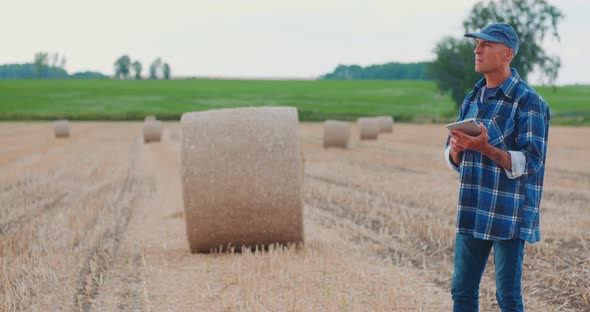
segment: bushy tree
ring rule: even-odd
[[[558,24],[564,17],[560,10],[545,0],[501,0],[499,1],[482,1],[476,4],[463,24],[465,32],[471,32],[478,31],[489,23],[502,22],[510,24],[515,30],[519,36],[520,47],[511,65],[516,68],[524,79],[533,71],[536,66],[543,72],[550,82],[555,82],[561,62],[558,56],[549,56],[541,46],[544,40],[548,35],[559,41]]]
[[[36,73],[36,77],[37,79],[41,79],[43,75],[43,70],[48,64],[48,58],[49,56],[47,52],[40,52],[36,53],[34,58],[34,62]]]
[[[165,80],[169,80],[170,78],[171,71],[170,67],[168,63],[164,63],[162,68],[163,74]]]
[[[130,70],[131,61],[128,55],[122,55],[122,56],[118,58],[114,64],[115,68],[115,77],[119,79],[125,79],[129,76]]]
[[[150,68],[150,79],[157,79],[157,74],[161,66],[162,62],[162,61],[160,57],[158,57],[151,63]]]
[[[516,68],[521,76],[525,80],[535,67],[538,67],[543,74],[543,78],[551,84],[555,83],[561,63],[558,56],[548,56],[541,45],[547,34],[559,41],[558,25],[563,16],[561,11],[544,0],[492,0],[476,3],[464,23],[465,32],[476,32],[488,24],[496,22],[504,22],[513,26],[519,36],[520,44],[519,50],[511,64],[511,66]],[[437,58],[429,67],[430,76],[434,78],[441,91],[450,92],[457,105],[461,105],[463,98],[481,76],[480,74],[474,73],[474,54],[475,44],[471,40],[463,39],[446,38],[437,44],[434,50]]]
[[[440,41],[435,48],[434,52],[437,56],[436,60],[429,65],[429,75],[435,77],[435,81],[439,89],[445,92],[449,92],[453,100],[460,105],[467,93],[481,77],[481,74],[474,71],[474,45],[472,40],[464,38],[459,39],[448,37]]]
[[[132,63],[132,67],[134,72],[134,76],[136,80],[140,80],[141,79],[142,65],[139,61],[136,60],[136,61]]]

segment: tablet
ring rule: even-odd
[[[470,118],[464,120],[448,124],[445,126],[450,130],[448,131],[452,131],[456,129],[462,131],[462,132],[471,136],[476,136],[480,134],[481,133],[481,129],[475,118]]]

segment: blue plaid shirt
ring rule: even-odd
[[[457,169],[460,175],[460,186],[456,233],[472,234],[475,238],[487,240],[503,240],[517,238],[533,243],[540,241],[539,219],[545,164],[550,115],[549,107],[543,98],[522,80],[515,69],[511,69],[512,74],[496,91],[491,97],[483,98],[486,82],[484,78],[476,84],[472,92],[467,95],[461,107],[458,121],[467,118],[470,114],[487,127],[489,144],[511,153],[513,172],[507,171],[494,161],[478,152],[470,150],[463,151],[461,165]],[[446,143],[447,162],[448,160],[450,135]]]

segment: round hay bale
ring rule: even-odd
[[[392,116],[381,116],[377,117],[378,121],[379,121],[380,129],[380,133],[393,133],[393,127],[394,121]]]
[[[359,125],[360,139],[363,140],[377,140],[380,130],[380,125],[378,119],[371,117],[362,117],[357,119],[358,127]]]
[[[149,115],[144,118],[144,122],[151,121],[155,121],[157,120],[155,116],[153,115]]]
[[[297,109],[290,107],[257,107],[214,110],[186,113],[181,117],[181,162],[182,186],[186,226],[189,246],[192,252],[208,252],[213,249],[227,250],[228,246],[235,246],[238,251],[243,246],[266,246],[276,243],[282,244],[303,242],[302,199],[303,166],[299,135]]]
[[[154,142],[160,142],[162,133],[162,122],[157,120],[153,121],[150,121],[144,122],[143,130],[144,140],[145,143]]]
[[[324,124],[324,138],[323,142],[324,148],[333,147],[343,148],[347,148],[350,136],[351,128],[350,124],[348,122],[332,120],[327,120]]]
[[[56,138],[68,138],[70,134],[69,127],[69,122],[66,120],[57,120],[59,121],[55,121],[54,125],[55,135]]]

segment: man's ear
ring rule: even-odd
[[[510,62],[514,57],[514,50],[512,49],[507,49],[506,54],[506,60]]]

